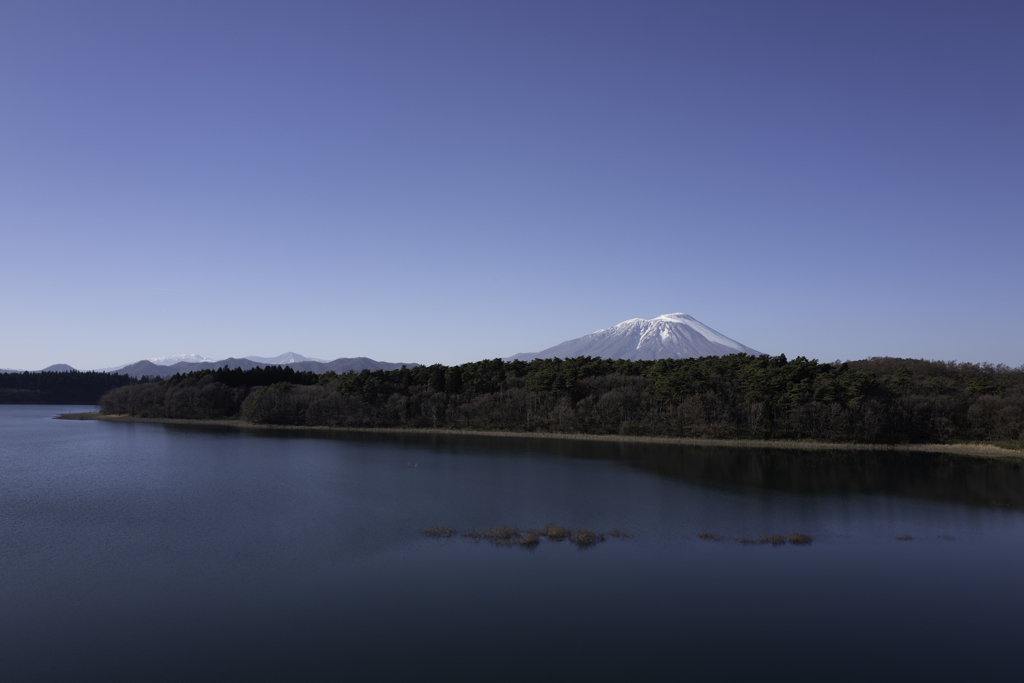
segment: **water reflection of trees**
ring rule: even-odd
[[[1020,461],[990,459],[906,451],[816,451],[750,448],[677,446],[662,444],[512,437],[504,438],[441,434],[386,434],[352,433],[345,440],[399,444],[414,448],[427,447],[455,453],[477,453],[512,452],[568,458],[612,461],[647,472],[703,485],[754,488],[810,494],[887,494],[976,505],[1000,505],[1024,510],[1024,466]],[[312,430],[307,433],[325,438],[336,438]],[[280,432],[294,437],[295,432]]]

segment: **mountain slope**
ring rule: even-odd
[[[726,355],[734,353],[745,353],[751,355],[762,355],[758,351],[737,342],[700,323],[691,316],[680,313],[659,316],[650,320],[636,318],[586,336],[564,342],[539,352],[517,354],[505,360],[531,360],[535,358],[569,358],[583,356],[633,360],[655,360],[663,358],[683,358]]]

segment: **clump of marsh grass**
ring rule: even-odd
[[[951,535],[947,534],[945,534],[938,536],[942,539],[947,541],[951,541],[955,540],[955,537]]]
[[[709,541],[720,541],[723,539],[720,535],[705,531],[697,533],[698,538]]]
[[[592,531],[581,528],[576,531],[571,533],[569,539],[573,543],[580,548],[588,548],[604,540],[604,536],[596,533]]]
[[[761,536],[759,540],[761,544],[770,544],[773,546],[785,545],[787,541],[786,536],[777,534]]]
[[[530,529],[515,538],[514,542],[523,547],[534,548],[539,544],[540,536],[539,531],[532,529]]]
[[[510,545],[519,538],[520,532],[518,528],[510,525],[505,525],[498,527],[494,527],[483,534],[484,537],[498,545]]]
[[[515,545],[532,549],[538,545],[541,533],[534,529],[530,529],[524,532],[515,526],[506,524],[482,532],[475,529],[462,532],[463,537],[469,538],[475,542],[485,539],[490,541],[496,545],[508,547]]]
[[[570,538],[572,532],[568,529],[552,523],[551,523],[538,530],[539,535],[547,537],[549,541],[559,542]]]
[[[906,535],[895,536],[896,541],[897,540],[906,541],[910,541],[914,540],[914,536],[908,534]]]
[[[754,538],[742,536],[735,536],[734,540],[745,545],[763,545],[770,544],[774,546],[784,545],[788,542],[798,545],[807,544],[811,542],[812,538],[802,534],[793,534],[788,537],[780,534],[774,534],[772,535],[763,535],[758,538]],[[717,538],[710,538],[707,540],[721,540]]]
[[[499,546],[509,546],[516,545],[530,549],[536,548],[542,536],[553,542],[568,541],[580,548],[588,548],[606,540],[606,534],[580,528],[574,531],[568,528],[552,523],[538,529],[532,528],[522,531],[515,525],[502,525],[483,531],[474,528],[460,532],[462,537],[478,543],[482,540],[488,540]],[[449,538],[457,534],[456,530],[448,527],[432,526],[422,530],[427,537]],[[629,533],[615,529],[607,534],[615,538],[624,539],[631,537]],[[715,540],[721,540],[716,535]]]
[[[434,525],[423,530],[424,535],[431,537],[449,538],[455,534],[456,530],[451,528],[438,526]]]

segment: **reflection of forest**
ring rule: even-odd
[[[925,453],[892,452],[881,454],[868,451],[829,452],[783,451],[773,449],[687,448],[686,454],[668,455],[651,452],[633,453],[617,459],[644,470],[699,483],[715,483],[807,493],[858,494],[892,494],[955,502],[1024,508],[1024,472],[1019,462],[987,461]]]
[[[663,444],[523,438],[498,439],[457,435],[380,435],[366,434],[344,438],[389,442],[399,439],[410,444],[428,444],[434,448],[447,448],[461,452],[469,450],[483,452],[501,450],[573,458],[615,461],[641,470],[698,484],[736,486],[821,494],[891,494],[954,502],[1024,508],[1024,465],[1021,461],[957,457],[932,453],[852,451],[815,451],[747,448],[675,446]]]
[[[647,472],[700,485],[754,488],[812,494],[886,494],[966,504],[1024,509],[1024,461],[1015,459],[991,459],[908,451],[824,451],[676,445],[667,444],[529,437],[403,432],[378,433],[299,430],[303,437],[431,450],[466,455],[510,454],[612,461]],[[296,430],[270,430],[259,432],[264,438],[296,438]],[[182,425],[168,429],[235,431],[231,427]]]
[[[239,416],[249,423],[345,427],[419,427],[512,431],[769,439],[809,439],[834,442],[889,443],[935,443],[971,440],[999,442],[1024,448],[1024,368],[880,358],[841,364],[778,357],[737,355],[660,361],[616,361],[588,358],[504,362],[495,360],[450,367],[435,365],[388,371],[319,375],[278,367],[247,370],[207,370],[163,381],[122,386],[105,394],[100,403],[105,413],[155,417],[216,418]]]

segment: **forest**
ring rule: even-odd
[[[733,355],[678,360],[630,361],[586,357],[505,362],[498,358],[455,366],[433,365],[396,370],[340,374],[301,372],[275,366],[244,371],[224,368],[177,375],[164,381],[124,385],[106,392],[99,401],[103,413],[135,416],[203,419],[236,418],[252,424],[357,427],[435,428],[535,432],[806,440],[873,443],[934,443],[980,441],[1024,447],[1024,367],[890,358],[828,363],[802,357]]]
[[[96,405],[103,394],[111,389],[140,381],[125,375],[113,374],[102,372],[90,372],[69,371],[65,372],[34,372],[0,373],[0,404],[53,404],[76,405]]]

